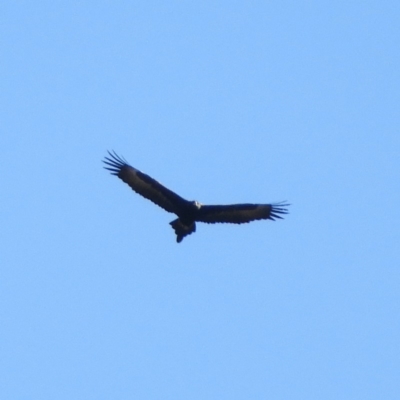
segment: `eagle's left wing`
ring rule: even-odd
[[[282,203],[270,204],[244,204],[222,205],[206,205],[201,207],[196,214],[196,221],[199,221],[207,223],[234,223],[238,224],[250,222],[254,220],[271,219],[269,220],[281,219],[284,217],[280,216],[288,213],[287,208],[286,207],[290,205],[282,201]]]

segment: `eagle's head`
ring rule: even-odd
[[[197,209],[200,209],[202,206],[203,205],[199,202],[195,200],[196,201],[193,201],[191,202],[193,206]]]

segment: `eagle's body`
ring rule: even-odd
[[[170,223],[176,234],[178,243],[182,241],[184,237],[196,231],[196,221],[208,223],[235,223],[237,224],[250,222],[254,220],[268,219],[273,220],[277,218],[283,218],[278,214],[287,214],[287,203],[267,204],[244,204],[222,205],[203,205],[196,201],[188,201],[162,185],[154,179],[129,165],[128,162],[119,156],[114,152],[109,152],[109,157],[105,157],[104,163],[108,166],[104,167],[125,182],[136,192],[159,206],[169,212],[176,214],[178,218]]]

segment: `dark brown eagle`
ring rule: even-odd
[[[280,215],[288,213],[286,207],[290,205],[284,202],[272,204],[244,204],[222,205],[203,205],[196,201],[188,201],[162,185],[157,181],[149,176],[134,168],[123,158],[119,156],[114,152],[108,152],[109,156],[102,161],[106,164],[105,168],[125,182],[136,192],[167,211],[175,214],[179,217],[170,223],[174,230],[177,236],[177,242],[180,243],[184,237],[196,231],[196,221],[208,223],[233,223],[237,224],[246,223],[256,220],[268,219],[272,220],[279,219],[283,219]]]

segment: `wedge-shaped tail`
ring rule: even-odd
[[[184,224],[179,218],[169,223],[173,228],[177,236],[176,240],[179,244],[183,239],[184,237],[193,233],[196,231],[196,226],[195,222],[192,222],[188,224],[189,225]]]

